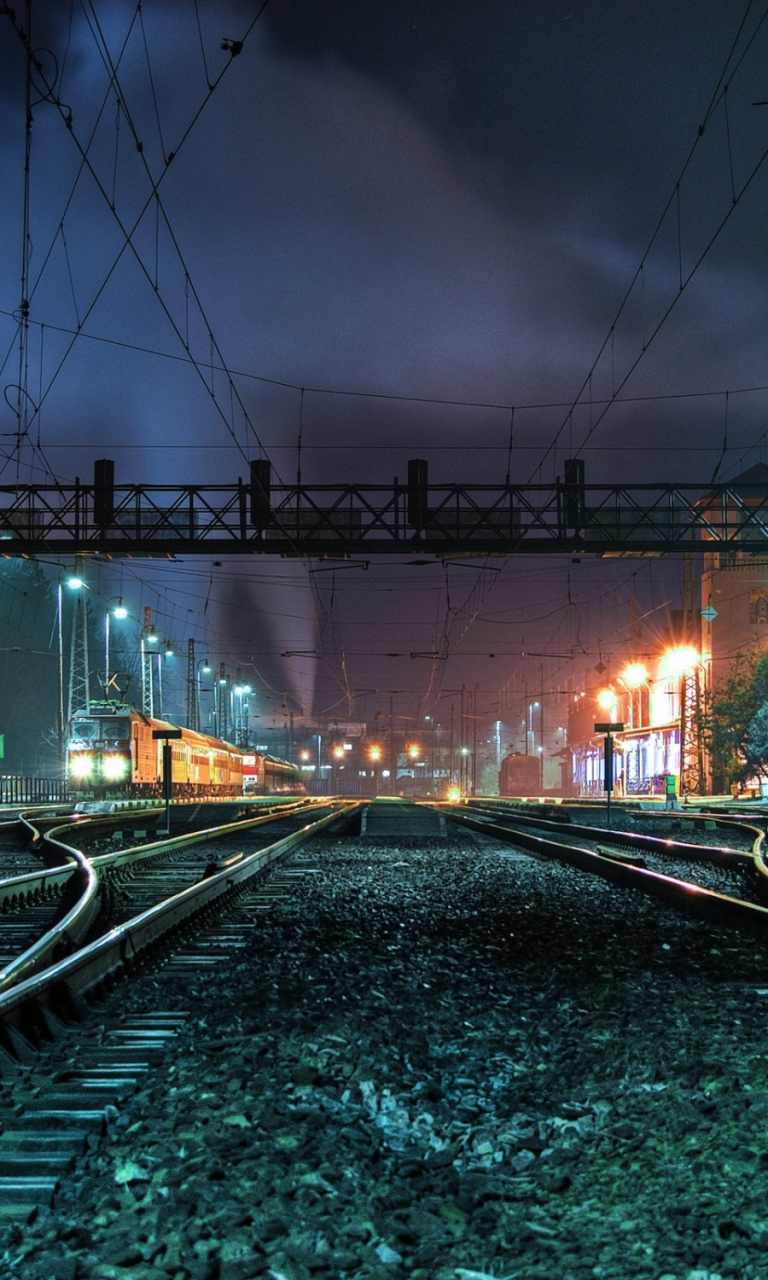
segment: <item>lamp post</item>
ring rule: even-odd
[[[420,748],[416,743],[412,743],[406,746],[406,764],[410,766],[412,784],[411,795],[417,795],[416,782],[416,766],[422,753]],[[426,781],[426,773],[421,776]]]
[[[197,719],[197,727],[201,732],[203,727],[201,713],[201,689],[200,676],[201,672],[206,675],[211,674],[212,669],[207,658],[197,661],[196,669],[195,692]]]
[[[128,611],[124,605],[122,597],[114,597],[118,602],[110,612],[111,601],[108,602],[105,611],[105,662],[104,693],[105,701],[109,701],[109,691],[116,678],[110,676],[110,615],[119,620],[127,619]]]
[[[469,769],[469,747],[460,747],[460,754],[459,783],[462,795],[466,795],[468,789]]]
[[[525,754],[536,754],[536,735],[534,711],[540,709],[540,704],[537,700],[528,705],[528,721],[526,737],[526,747]]]
[[[247,728],[248,708],[243,699],[253,691],[249,684],[238,684],[232,689],[233,699],[233,711],[234,733],[236,744],[241,747],[247,745],[248,735]]]
[[[66,777],[65,744],[66,721],[65,714],[64,648],[63,643],[63,608],[62,571],[60,571],[57,582],[56,613],[58,648],[58,674],[59,696],[58,735],[58,750],[59,762],[63,777]],[[67,585],[70,590],[81,590],[85,585],[82,579],[74,575],[70,575],[67,580]]]
[[[334,794],[339,794],[339,771],[340,763],[344,758],[344,749],[342,745],[337,744],[333,749],[333,780],[332,787]]]

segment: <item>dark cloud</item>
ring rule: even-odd
[[[35,105],[32,155],[30,397],[43,406],[29,428],[57,477],[89,476],[94,458],[114,451],[119,480],[231,481],[264,441],[282,478],[295,479],[300,425],[304,481],[403,478],[408,457],[428,455],[433,479],[495,479],[505,471],[511,405],[516,407],[513,478],[526,481],[564,421],[566,408],[524,408],[573,399],[598,351],[701,124],[741,20],[731,4],[708,0],[697,6],[437,0],[273,0],[235,59],[219,46],[247,30],[258,5],[200,3],[202,47],[194,13],[169,2],[143,7],[144,32],[132,5],[38,5],[34,42],[51,50],[42,63],[73,124],[69,131],[53,101]],[[765,179],[761,172],[626,388],[633,396],[715,390],[713,399],[634,403],[614,409],[590,439],[589,478],[708,478],[721,446],[724,390],[767,383]],[[597,399],[628,369],[720,220],[762,148],[766,117],[751,102],[765,97],[763,35],[732,77],[727,134],[723,108],[712,118],[667,221],[591,388]],[[217,642],[241,659],[269,651],[267,684],[309,707],[316,667],[276,655],[318,645],[306,573],[277,565],[253,586],[243,565],[198,621],[199,639],[216,615]],[[371,569],[369,578],[339,575],[323,646],[371,651],[432,651],[455,613],[457,594],[438,565],[420,576],[430,589],[410,591],[416,569]],[[1,153],[7,194],[0,211],[3,259],[0,331],[11,403],[15,383],[23,128],[23,48],[0,16]],[[511,591],[539,617],[554,581],[561,596],[563,646],[582,643],[562,571],[535,575],[522,563],[507,570],[492,598]],[[763,431],[764,393],[730,399],[730,443],[748,449]],[[404,687],[421,659],[396,669],[361,656],[346,668],[352,686]],[[591,409],[581,406],[541,472],[549,483],[590,430]],[[317,388],[499,404],[498,410],[318,393]],[[320,666],[322,706],[344,695],[344,677],[334,656],[334,677]],[[500,679],[469,661],[442,682]],[[207,79],[226,71],[185,142],[185,130],[207,94]],[[98,42],[119,61],[118,105]],[[41,479],[41,456],[26,448],[23,475]],[[478,621],[470,633],[484,652],[498,647]],[[640,587],[617,569],[616,600]],[[222,371],[212,335],[233,374],[231,389]],[[387,608],[386,637],[376,630],[382,600]],[[134,235],[128,251],[114,213]],[[150,181],[162,173],[159,208]],[[692,452],[668,455],[669,442]]]

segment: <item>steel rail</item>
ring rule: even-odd
[[[598,853],[578,845],[570,845],[479,819],[457,809],[453,806],[445,805],[452,819],[482,833],[509,843],[517,844],[537,854],[554,858],[607,880],[622,887],[634,889],[656,898],[681,911],[718,924],[752,929],[760,936],[768,936],[768,908],[726,895],[622,861],[612,859],[609,854]],[[603,839],[614,834],[599,828]]]
[[[563,821],[537,817],[532,814],[515,812],[504,813],[505,820],[546,830],[572,834],[595,839],[607,840],[650,852],[667,853],[674,847],[684,857],[692,861],[704,861],[723,866],[735,862],[754,863],[756,851],[760,849],[765,834],[758,828],[750,828],[743,824],[737,826],[740,831],[749,830],[754,833],[752,851],[748,852],[725,846],[690,844],[685,841],[643,833],[576,823],[571,820]],[[468,807],[481,813],[492,807],[470,802]],[[503,807],[498,807],[494,810],[498,816],[503,811]]]
[[[593,827],[568,821],[568,832],[612,841],[650,852],[670,852],[671,846],[682,851],[684,857],[692,861],[705,861],[722,866],[727,866],[729,862],[750,862],[757,875],[768,885],[768,866],[765,860],[765,846],[766,834],[764,830],[748,822],[730,820],[724,817],[716,819],[706,814],[686,814],[678,816],[695,823],[716,822],[718,826],[730,826],[740,832],[748,832],[752,837],[752,848],[750,854],[744,851],[716,846],[690,845],[686,842],[651,836],[643,833]],[[562,831],[565,823],[541,819],[514,811],[509,816],[514,821],[519,821],[545,829]],[[469,801],[467,805],[482,812],[484,808],[495,808],[497,813],[506,806],[483,805],[483,802]]]
[[[145,952],[157,945],[173,931],[220,900],[234,893],[273,862],[338,819],[340,814],[360,806],[361,801],[342,801],[332,812],[233,864],[216,874],[192,885],[105,934],[68,957],[18,983],[0,995],[0,1027],[6,1025],[23,1032],[27,1021],[37,1023],[46,1010],[55,1015],[75,1007],[79,997],[133,969]],[[12,1054],[14,1045],[5,1038]]]
[[[59,838],[61,833],[78,828],[114,824],[115,815],[106,815],[60,824],[42,836],[43,842],[65,859],[66,865],[10,878],[0,883],[0,902],[32,896],[42,891],[66,891],[68,885],[79,877],[82,885],[80,895],[65,917],[0,970],[0,993],[43,968],[65,948],[72,949],[88,932],[98,913],[99,871],[159,854],[171,849],[212,840],[221,835],[249,829],[275,820],[274,807],[270,813],[179,836],[145,845],[137,849],[120,850],[90,858]],[[280,816],[306,806],[303,801],[295,805],[279,805]]]

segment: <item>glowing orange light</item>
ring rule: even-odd
[[[611,690],[606,688],[599,691],[597,698],[598,705],[605,710],[609,710],[615,706],[617,701],[615,693]]]
[[[622,678],[627,687],[634,689],[647,682],[649,673],[647,668],[642,662],[632,662],[627,665],[622,674]]]

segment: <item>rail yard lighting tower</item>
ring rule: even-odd
[[[701,793],[703,789],[704,774],[701,741],[697,720],[700,703],[700,692],[699,675],[702,657],[693,645],[678,645],[666,651],[661,666],[661,675],[672,680],[679,679],[680,795]]]

